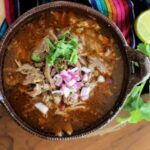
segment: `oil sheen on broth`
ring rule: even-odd
[[[85,129],[104,117],[106,113],[108,113],[114,105],[120,93],[123,77],[123,64],[117,44],[110,33],[104,29],[101,25],[97,23],[96,19],[80,15],[71,11],[52,11],[43,13],[33,19],[26,24],[20,27],[8,45],[4,62],[3,77],[5,93],[11,105],[17,114],[22,119],[32,127],[44,132],[60,136],[64,134],[70,135],[74,132]]]

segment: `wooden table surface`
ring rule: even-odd
[[[98,136],[92,137],[86,139],[82,139],[69,141],[48,141],[35,136],[30,134],[17,125],[2,106],[0,106],[0,150],[76,150],[80,149],[85,150],[150,150],[150,124],[146,122],[142,122],[138,124],[134,125],[127,125],[123,128],[118,131],[102,136]]]

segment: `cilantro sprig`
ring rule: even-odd
[[[31,59],[36,62],[40,62],[41,60],[41,59],[38,53],[33,52],[31,56]]]
[[[146,81],[145,81],[139,85],[135,86],[131,92],[129,97],[128,97],[126,102],[124,106],[124,111],[125,111],[128,113],[128,117],[118,117],[117,120],[120,124],[127,123],[137,123],[142,120],[150,121],[150,102],[144,102],[144,101],[141,96],[143,90],[146,83]],[[139,51],[143,53],[148,57],[150,58],[150,44],[140,43],[137,47]]]
[[[76,37],[71,36],[70,31],[70,29],[59,36],[57,41],[55,41],[55,42],[46,37],[45,40],[45,41],[48,46],[49,50],[46,55],[45,58],[47,62],[49,67],[53,66],[54,65],[58,62],[60,61],[60,59],[68,61],[69,64],[74,65],[77,63],[78,59],[78,55],[77,51],[78,47],[78,41]],[[39,53],[33,52],[31,56],[31,59],[35,62],[41,62],[41,58]]]
[[[60,59],[64,59],[68,61],[71,65],[75,65],[77,63],[78,59],[77,48],[78,50],[78,41],[76,37],[71,37],[70,33],[68,32],[70,31],[68,31],[64,33],[57,39],[59,40],[54,42],[52,41],[48,38],[46,38],[46,43],[47,43],[49,47],[49,51],[46,57],[46,60],[48,64],[48,66],[52,66]]]

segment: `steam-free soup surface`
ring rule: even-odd
[[[110,32],[108,31],[100,24],[95,19],[88,16],[83,16],[71,11],[53,11],[43,13],[26,24],[20,27],[8,45],[4,62],[3,75],[5,92],[8,99],[17,114],[22,119],[32,127],[39,130],[53,134],[57,136],[61,136],[65,133],[70,135],[74,132],[85,129],[104,117],[106,113],[108,113],[114,105],[120,94],[123,77],[123,64],[117,44]]]

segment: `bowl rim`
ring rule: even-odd
[[[22,15],[18,18],[6,32],[2,40],[0,47],[0,54],[2,59],[0,61],[0,68],[2,68],[3,61],[5,50],[4,50],[5,45],[7,45],[9,40],[10,40],[13,32],[14,34],[16,29],[17,31],[17,27],[31,17],[35,16],[35,15],[45,11],[47,10],[65,7],[66,8],[72,8],[80,10],[84,12],[86,12],[90,13],[90,15],[101,19],[106,23],[108,24],[108,27],[112,28],[117,35],[120,40],[121,40],[122,44],[123,47],[127,47],[128,45],[123,35],[118,27],[110,20],[106,17],[101,14],[97,11],[92,8],[89,7],[82,4],[72,2],[60,1],[55,1],[57,2],[52,2],[41,5],[33,8]],[[41,130],[40,132],[32,128],[16,114],[14,110],[9,103],[4,93],[2,79],[2,70],[0,73],[0,91],[1,91],[4,98],[3,103],[7,110],[15,121],[22,127],[29,132],[40,137],[50,140],[66,140],[75,139],[79,138],[86,137],[91,133],[95,132],[97,129],[101,129],[105,127],[110,121],[114,119],[117,114],[121,111],[123,104],[125,101],[125,97],[127,97],[128,93],[124,92],[122,101],[121,102],[117,108],[117,105],[114,112],[111,111],[109,114],[109,117],[105,116],[107,117],[102,121],[100,125],[98,125],[92,129],[86,130],[88,131],[83,131],[83,133],[75,134],[76,135],[72,134],[71,136],[67,136],[67,135],[61,137],[49,135],[44,133],[41,134]]]

